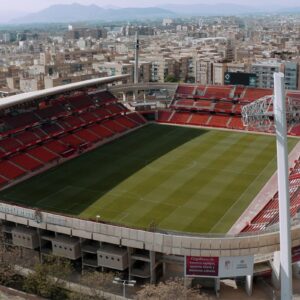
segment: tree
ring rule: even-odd
[[[45,258],[43,263],[37,263],[34,268],[34,271],[27,276],[24,280],[24,287],[25,291],[47,298],[54,299],[67,299],[65,288],[65,281],[71,273],[72,269],[69,261],[66,259],[53,256],[48,256],[50,257]]]
[[[178,79],[175,77],[177,76],[171,75],[170,74],[166,76],[164,81],[167,82],[178,82]]]
[[[6,245],[5,246],[5,242],[3,234],[0,234],[0,284],[5,286],[10,285],[15,281],[15,278],[17,274],[15,267],[18,255],[19,255],[18,248]]]
[[[204,299],[203,295],[200,294],[198,290],[190,288],[184,286],[183,280],[177,278],[173,280],[169,280],[165,282],[161,282],[157,285],[151,284],[147,284],[139,291],[137,293],[136,299],[139,300],[170,300],[168,299],[177,300],[200,299]]]
[[[107,289],[111,288],[113,279],[117,275],[111,272],[107,273],[105,273],[94,271],[89,271],[84,273],[83,273],[80,280],[80,284],[84,286],[89,288],[89,291],[85,290],[85,293],[81,292],[82,293],[72,293],[70,297],[73,300],[101,300],[106,298],[103,295],[103,289]]]

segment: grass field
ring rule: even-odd
[[[52,211],[92,218],[99,214],[101,219],[144,228],[153,222],[158,228],[192,232],[206,232],[225,233],[246,208],[275,170],[275,138],[268,136],[224,131],[196,129],[162,125],[149,125],[119,139],[6,190],[0,192],[0,199]],[[298,141],[292,138],[289,142],[290,150]]]

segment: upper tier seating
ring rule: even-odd
[[[38,124],[39,120],[39,119],[35,114],[31,112],[27,112],[27,113],[20,114],[15,116],[7,116],[1,117],[1,119],[6,125],[7,129],[13,129],[22,128],[30,126],[33,126],[34,124]]]
[[[50,106],[46,108],[37,110],[35,112],[36,115],[42,120],[54,119],[67,114],[67,112],[62,105],[54,105],[54,106]]]
[[[79,95],[75,95],[71,97],[68,98],[68,103],[69,101],[70,105],[74,107],[75,109],[80,110],[94,105],[94,103],[91,98],[87,95],[83,94]]]

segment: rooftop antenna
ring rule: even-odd
[[[140,48],[139,38],[138,29],[136,30],[135,39],[135,59],[134,76],[134,84],[138,84],[139,78],[139,69],[138,65],[139,55],[139,46]]]

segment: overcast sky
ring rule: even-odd
[[[0,0],[0,11],[4,12],[15,11],[32,12],[40,10],[54,4],[68,4],[76,2],[83,4],[96,4],[100,6],[116,6],[120,7],[139,6],[155,6],[162,5],[170,3],[175,4],[189,4],[202,3],[213,4],[222,2],[225,3],[232,3],[248,5],[268,5],[291,6],[300,6],[300,0],[235,0],[184,0],[186,1],[178,0]]]

